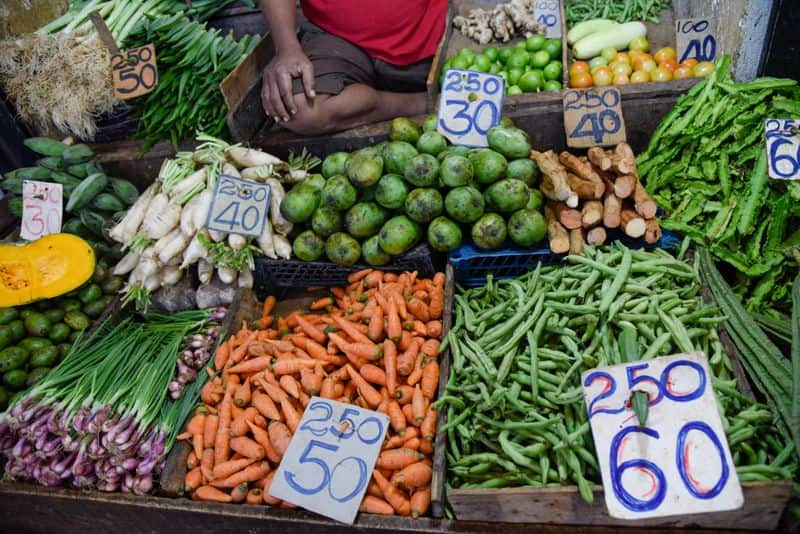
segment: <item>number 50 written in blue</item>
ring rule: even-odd
[[[486,73],[464,70],[450,69],[445,72],[444,83],[439,100],[437,130],[454,144],[478,147],[488,146],[486,138],[489,129],[499,123],[504,99],[504,79],[500,76]]]

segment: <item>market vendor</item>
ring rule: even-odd
[[[399,115],[415,115],[425,113],[425,84],[433,56],[444,31],[447,5],[445,0],[299,0],[304,17],[300,22],[299,37],[296,31],[296,0],[260,0],[275,47],[275,58],[264,68],[262,102],[267,115],[292,131],[303,134],[323,134],[393,118]]]

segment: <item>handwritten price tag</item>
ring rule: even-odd
[[[795,180],[800,179],[800,120],[786,119],[767,119],[765,123],[765,134],[769,176],[774,179],[789,180]]]
[[[624,119],[622,114],[620,92],[614,87],[603,87],[581,90],[569,89],[564,92],[563,100],[564,122],[568,146],[580,148],[615,145],[626,141],[626,135]]]
[[[158,82],[155,48],[151,43],[147,45],[115,54],[111,56],[111,63],[114,88],[116,98],[122,100],[134,98],[150,92],[154,89]]]
[[[609,515],[616,518],[634,519],[729,510],[741,507],[744,501],[711,386],[711,376],[706,357],[700,353],[695,352],[594,369],[582,374],[585,400],[596,447]],[[649,398],[649,414],[645,426],[640,426],[631,406],[632,391],[645,391]]]
[[[452,144],[476,147],[488,147],[486,136],[489,128],[499,124],[504,98],[504,79],[498,75],[473,71],[454,69],[448,69],[445,74],[444,86],[440,94],[437,121],[437,131],[450,140]]]
[[[312,397],[277,471],[270,488],[270,495],[339,521],[353,524],[384,439],[389,422],[388,416],[382,413],[364,409],[357,406],[317,397]]]
[[[20,237],[25,240],[33,241],[43,236],[60,232],[62,223],[62,205],[63,193],[61,184],[26,180],[23,183],[23,210]]]
[[[705,19],[680,19],[676,21],[676,52],[679,63],[689,58],[694,58],[700,61],[714,61],[717,54],[717,47],[716,40],[711,32],[709,20]]]
[[[266,184],[222,174],[218,177],[206,225],[208,229],[223,232],[256,237],[260,235],[269,213],[270,186]]]
[[[533,4],[533,11],[536,21],[546,25],[546,37],[551,38],[556,38],[561,37],[561,9],[560,0],[535,0]]]

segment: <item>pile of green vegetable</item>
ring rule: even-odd
[[[800,92],[797,81],[789,79],[761,78],[745,83],[734,83],[728,72],[729,57],[725,56],[718,63],[716,70],[682,97],[654,132],[647,150],[636,157],[640,176],[647,190],[668,214],[662,221],[663,228],[679,231],[699,244],[707,244],[715,258],[730,265],[735,273],[733,289],[749,310],[767,315],[788,314],[791,306],[791,284],[800,264],[800,232],[796,231],[800,217],[800,182],[769,179],[767,171],[767,157],[764,141],[764,126],[766,118],[790,118],[800,113]]]
[[[436,131],[436,117],[431,115],[421,128],[405,117],[392,120],[389,141],[351,153],[339,152],[328,155],[323,162],[322,175],[313,175],[287,192],[280,204],[280,212],[288,221],[305,225],[293,244],[293,252],[300,260],[313,261],[325,256],[335,264],[350,265],[362,259],[369,265],[385,265],[396,255],[406,252],[427,236],[431,248],[447,253],[461,245],[464,229],[479,248],[494,249],[503,246],[507,237],[518,246],[530,247],[541,241],[546,233],[546,221],[541,213],[543,198],[537,187],[539,170],[529,157],[531,147],[528,135],[505,118],[502,124],[489,129],[487,137],[490,148],[471,149],[463,146],[449,146],[445,138]]]
[[[130,34],[123,44],[126,49],[152,43],[156,48],[159,73],[159,81],[156,89],[134,102],[136,113],[140,118],[138,136],[146,140],[145,150],[158,141],[169,140],[176,146],[179,140],[194,138],[196,133],[201,132],[217,137],[225,130],[227,109],[218,85],[228,74],[257,43],[260,37],[248,35],[236,42],[231,34],[222,37],[218,29],[207,30],[206,24],[193,21],[181,13],[170,16],[161,16],[144,19]]]
[[[658,23],[661,12],[671,7],[671,0],[566,0],[565,8],[567,25],[571,28],[575,24],[592,19],[611,19],[621,23],[638,20]]]
[[[583,255],[566,257],[567,265],[541,267],[516,279],[494,281],[489,277],[485,286],[456,292],[454,324],[443,345],[451,350],[451,371],[444,397],[437,402],[446,413],[447,457],[447,484],[454,488],[494,488],[525,485],[538,487],[576,484],[585,500],[592,502],[591,484],[601,482],[583,395],[581,373],[591,368],[698,350],[708,355],[713,385],[721,410],[722,421],[740,480],[791,479],[796,468],[791,441],[783,440],[773,425],[773,412],[739,392],[729,359],[718,338],[717,326],[723,319],[719,309],[705,304],[701,296],[698,271],[682,259],[687,241],[676,259],[663,250],[632,250],[622,246],[584,249]]]

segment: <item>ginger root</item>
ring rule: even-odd
[[[533,9],[533,0],[512,0],[505,3],[499,4],[491,9],[478,8],[470,10],[467,16],[457,16],[453,18],[453,26],[464,35],[482,45],[487,44],[492,41],[509,42],[519,34],[529,37],[535,34],[545,35],[546,31],[546,25],[536,21]]]

